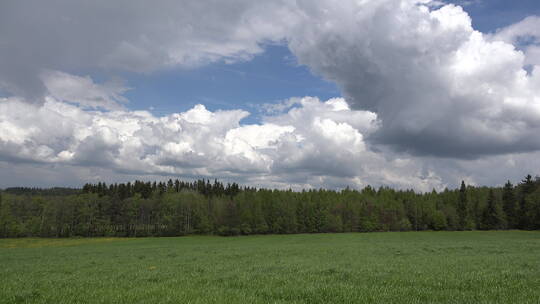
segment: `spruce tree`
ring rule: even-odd
[[[467,199],[466,186],[463,180],[461,183],[457,207],[457,211],[459,219],[459,229],[461,230],[465,230],[467,226],[468,215],[467,206]]]
[[[502,220],[497,210],[496,205],[496,201],[494,193],[492,189],[490,189],[486,207],[484,210],[482,218],[482,226],[481,224],[482,229],[490,230],[491,229],[500,229],[502,225]]]
[[[504,185],[503,192],[503,209],[506,215],[508,224],[508,228],[512,229],[516,227],[517,223],[516,214],[516,202],[514,192],[514,188],[511,182],[507,181],[508,182]]]
[[[529,229],[530,223],[528,215],[528,211],[527,196],[534,191],[534,183],[530,174],[529,174],[522,181],[520,185],[521,190],[520,205],[518,219],[518,228],[523,229]]]

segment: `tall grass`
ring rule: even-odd
[[[56,240],[42,239],[0,240],[0,303],[454,303],[540,303],[540,233],[515,231],[491,232],[432,232],[281,235],[234,237],[229,238],[202,236],[170,238],[118,239],[68,239]]]

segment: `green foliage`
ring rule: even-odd
[[[520,199],[519,212],[517,217],[518,219],[518,227],[521,229],[533,229],[539,225],[535,220],[535,210],[540,202],[540,201],[535,198],[534,193],[539,187],[540,182],[539,180],[533,181],[531,175],[527,175],[525,179],[521,183],[519,186],[520,194]]]
[[[523,216],[529,219],[530,226],[525,227],[529,229],[540,230],[540,187],[535,190],[535,191],[531,193],[525,198],[526,204],[526,212]]]
[[[202,180],[191,183],[170,180],[166,182],[141,182],[107,185],[103,183],[85,185],[78,194],[64,195],[17,195],[4,192],[0,198],[0,237],[73,237],[118,236],[136,237],[153,236],[177,236],[195,234],[235,235],[346,232],[399,231],[418,230],[459,230],[520,228],[525,229],[540,229],[540,181],[527,176],[516,188],[509,181],[503,188],[467,187],[463,181],[459,190],[445,190],[441,192],[417,193],[411,190],[398,191],[385,187],[375,190],[369,186],[361,191],[347,189],[336,191],[320,189],[298,192],[278,190],[242,188],[235,184],[224,185],[217,180],[212,183]]]
[[[408,231],[412,230],[412,225],[408,218],[402,218],[398,223],[398,230],[401,231]]]
[[[81,189],[70,188],[56,187],[44,189],[45,188],[40,188],[18,187],[5,188],[4,192],[8,194],[21,195],[28,195],[51,196],[56,196],[75,195],[81,193]]]
[[[487,230],[496,229],[500,229],[504,228],[504,220],[502,215],[497,206],[496,199],[493,190],[490,190],[487,202],[487,206],[484,208],[482,219],[481,228]]]
[[[438,231],[439,230],[446,230],[448,226],[447,221],[447,219],[445,215],[442,211],[435,211],[433,218],[433,223],[432,225],[434,230]]]
[[[503,191],[503,210],[506,215],[507,219],[508,227],[511,228],[516,228],[518,224],[516,199],[514,191],[514,187],[509,180],[504,186]]]

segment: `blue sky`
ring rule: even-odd
[[[285,45],[272,44],[266,45],[263,53],[254,56],[251,60],[243,62],[230,64],[220,62],[197,68],[187,69],[176,69],[158,72],[147,75],[124,75],[128,83],[134,89],[127,92],[126,96],[130,101],[128,108],[148,110],[151,106],[154,114],[162,115],[187,110],[197,104],[203,104],[210,110],[226,110],[242,108],[252,113],[244,122],[251,123],[256,120],[257,105],[279,102],[291,97],[316,96],[322,99],[327,99],[341,96],[337,86],[310,72],[306,66],[298,65],[293,55]]]
[[[517,0],[513,1],[503,0],[473,0],[471,1],[454,1],[452,2],[458,4],[470,3],[464,7],[471,17],[475,28],[483,32],[490,32],[502,27],[515,23],[528,16],[540,14],[540,3],[535,0]]]

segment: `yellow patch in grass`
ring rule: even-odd
[[[0,239],[0,248],[32,248],[55,247],[78,246],[80,245],[91,244],[107,243],[117,241],[124,241],[130,238],[104,237],[102,238],[60,238],[56,239],[50,238],[28,238],[6,239]]]

